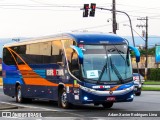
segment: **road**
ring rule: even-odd
[[[115,103],[112,108],[108,109],[105,109],[101,106],[96,107],[92,105],[87,105],[75,106],[71,109],[64,109],[58,108],[57,104],[56,102],[40,101],[36,101],[36,100],[30,103],[20,104],[15,102],[15,98],[12,98],[4,95],[3,92],[2,87],[0,87],[0,103],[1,107],[0,108],[2,108],[3,105],[5,109],[1,109],[2,112],[3,111],[5,110],[10,111],[49,111],[53,113],[47,116],[50,117],[73,117],[103,117],[107,116],[108,113],[120,111],[121,112],[133,111],[137,112],[144,111],[160,111],[160,92],[156,91],[143,91],[141,96],[135,96],[135,98],[133,102],[123,103]],[[11,107],[9,108],[5,107],[7,106]],[[151,119],[150,117],[147,119]]]

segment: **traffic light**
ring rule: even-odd
[[[84,4],[83,17],[88,17],[89,8],[89,4]]]
[[[95,3],[91,3],[90,12],[90,16],[92,17],[96,16],[95,15],[96,4]]]

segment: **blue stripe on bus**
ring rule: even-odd
[[[15,65],[7,65],[3,63],[2,62],[2,66],[3,70],[14,70],[12,71],[17,70],[17,66]]]
[[[46,70],[34,70],[34,72],[35,72],[39,75],[44,78],[46,78]]]
[[[22,79],[20,78],[15,78],[11,77],[13,78],[8,78],[8,75],[7,78],[3,78],[3,84],[14,84],[15,86],[16,82],[17,82],[21,84],[23,84],[24,83]]]

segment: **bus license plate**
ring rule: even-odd
[[[107,97],[107,101],[115,101],[117,99],[114,97]]]

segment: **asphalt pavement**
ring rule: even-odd
[[[24,106],[13,104],[9,104],[11,103],[5,102],[3,99],[3,103],[1,100],[0,105],[0,110],[4,110],[15,109],[19,109],[26,108]],[[0,86],[0,96],[5,96],[3,92],[3,86]],[[153,87],[160,87],[160,85],[144,85],[142,86]],[[142,97],[144,92],[144,91],[142,91]],[[153,92],[154,91],[149,91],[151,92],[147,92],[149,93]],[[146,94],[147,91],[145,91]],[[8,97],[7,95],[6,97]],[[11,99],[13,99],[12,97]],[[10,98],[10,97],[9,96],[9,98]],[[15,99],[15,98],[14,97],[14,99]],[[159,109],[160,111],[160,108]]]
[[[18,113],[25,112],[41,112],[43,117],[43,113],[44,114],[48,117],[38,118],[38,120],[53,119],[57,120],[61,119],[70,120],[93,120],[91,119],[98,120],[111,120],[115,119],[117,120],[121,120],[125,119],[126,120],[130,119],[137,120],[159,120],[159,117],[144,117],[140,116],[136,117],[111,117],[113,116],[108,117],[109,114],[117,115],[122,114],[127,115],[131,115],[131,113],[134,113],[138,115],[142,114],[147,115],[151,113],[159,114],[160,116],[160,92],[158,91],[142,91],[142,92],[141,96],[135,96],[134,101],[132,102],[125,102],[115,103],[112,108],[108,109],[104,109],[102,106],[84,105],[77,105],[75,106],[71,109],[65,109],[59,108],[56,102],[40,101],[33,101],[30,103],[25,103],[21,104],[15,102],[15,98],[7,97],[9,96],[4,95],[3,90],[1,85],[0,88],[0,114],[1,116],[1,112],[20,112]],[[31,120],[36,118],[29,118]],[[16,116],[15,119],[17,119]]]

